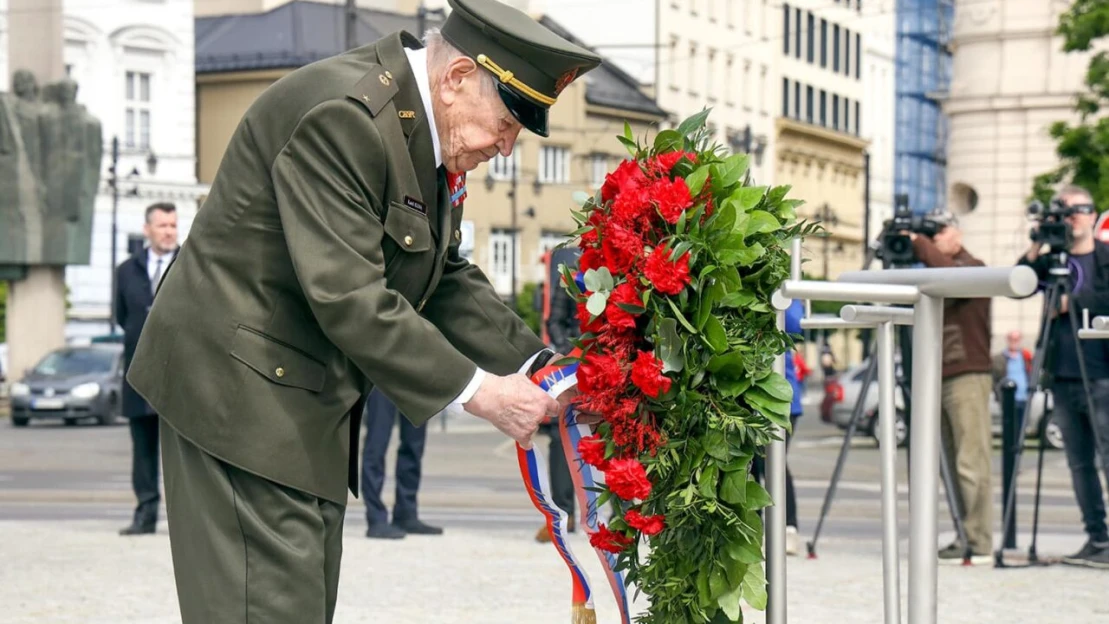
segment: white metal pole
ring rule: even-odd
[[[910,513],[911,523],[909,561],[909,605],[908,618],[909,624],[934,624],[937,620],[937,524],[940,424],[940,407],[943,318],[943,298],[923,295],[916,305],[915,323],[913,332],[911,445],[910,460],[911,485],[910,490]]]
[[[881,480],[881,495],[884,603],[885,624],[900,624],[900,601],[896,464],[897,460],[896,423],[894,353],[893,322],[882,322],[877,325],[877,339]]]

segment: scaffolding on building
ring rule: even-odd
[[[947,97],[951,76],[951,37],[954,14],[954,0],[897,0],[896,80],[895,179],[895,194],[907,196],[912,212],[923,213],[946,207],[946,151],[948,123],[942,109],[942,101]]]

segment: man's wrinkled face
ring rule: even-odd
[[[522,126],[507,109],[496,93],[491,94],[482,89],[479,72],[484,71],[468,58],[457,58],[450,62],[436,94],[439,105],[435,121],[440,136],[441,156],[447,170],[454,173],[471,171],[499,154],[507,156],[511,153]]]
[[[1008,334],[1007,338],[1008,342],[1008,346],[1011,351],[1018,351],[1021,346],[1021,334],[1017,331],[1013,331]]]
[[[178,239],[177,228],[177,213],[155,209],[151,212],[148,220],[144,225],[144,234],[155,252],[159,254],[169,253],[176,248]]]
[[[1088,213],[1084,212],[1076,212],[1066,217],[1066,221],[1071,225],[1073,237],[1076,242],[1085,240],[1093,235],[1093,229],[1096,223],[1098,216],[1094,210]],[[1088,205],[1089,203],[1084,196],[1067,195],[1062,197],[1064,203],[1069,207],[1079,205]]]
[[[948,225],[943,227],[934,237],[933,241],[937,249],[942,253],[948,256],[953,256],[957,254],[961,248],[961,232],[956,227]]]

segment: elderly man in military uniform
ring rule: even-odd
[[[600,64],[598,56],[555,35],[521,12],[493,0],[449,0],[454,10],[426,46],[405,32],[294,71],[264,92],[246,113],[230,141],[207,200],[164,279],[139,342],[127,379],[162,418],[164,483],[177,592],[184,624],[243,622],[304,624],[332,621],[337,597],[343,521],[348,487],[357,495],[357,437],[363,397],[376,386],[417,426],[450,405],[458,405],[527,447],[540,421],[561,407],[524,376],[556,357],[498,297],[481,271],[458,256],[465,174],[498,154],[510,155],[520,129],[547,136],[549,110],[566,84]]]

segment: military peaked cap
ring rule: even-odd
[[[538,23],[524,13],[497,0],[447,0],[452,10],[440,30],[444,38],[495,76],[500,96],[507,108],[524,127],[541,136],[549,136],[548,113],[560,94],[574,79],[600,65],[601,58],[592,52],[568,41]]]

